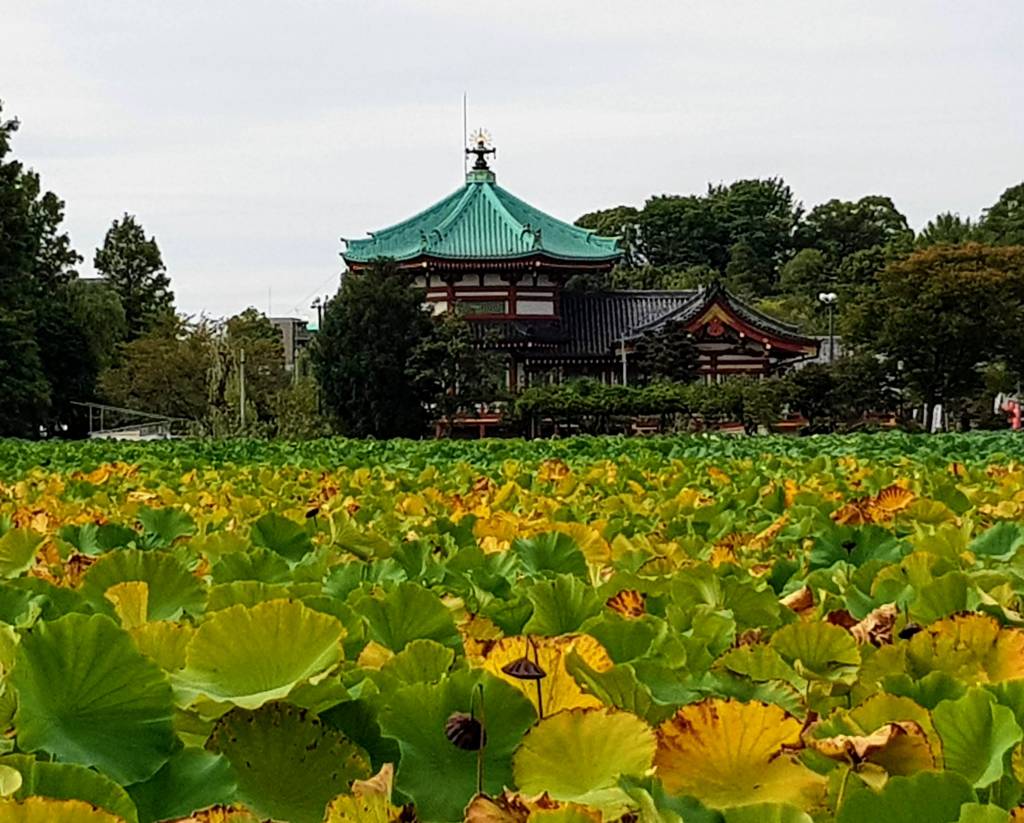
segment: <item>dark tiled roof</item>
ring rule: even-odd
[[[694,291],[641,291],[637,290],[596,293],[580,293],[564,292],[561,296],[561,311],[566,341],[559,348],[560,353],[582,355],[607,355],[616,341],[633,336],[636,330],[652,324],[692,303],[698,293]]]

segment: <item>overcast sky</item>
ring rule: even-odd
[[[411,215],[462,183],[462,93],[468,91],[470,129],[484,125],[495,138],[499,184],[564,220],[619,203],[640,204],[651,194],[702,192],[708,182],[781,175],[807,207],[831,198],[888,193],[917,229],[940,210],[974,216],[1024,176],[1024,4],[1021,0],[618,0],[455,1],[172,0],[0,0],[0,100],[23,122],[14,149],[67,203],[67,226],[90,274],[93,251],[113,219],[128,210],[157,237],[182,311],[229,315],[252,305],[277,315],[308,315],[312,296],[333,291],[341,265],[339,236],[356,237]]]

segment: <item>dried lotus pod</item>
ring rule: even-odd
[[[481,722],[469,714],[462,712],[455,712],[447,720],[445,726],[445,736],[457,748],[468,751],[479,751],[486,743],[486,733]]]
[[[509,676],[519,680],[534,681],[539,681],[547,676],[545,670],[536,662],[531,660],[527,657],[523,656],[509,663],[502,667],[501,671]]]

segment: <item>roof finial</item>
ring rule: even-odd
[[[488,132],[482,128],[475,131],[471,137],[472,145],[465,149],[467,155],[476,155],[476,160],[473,166],[473,170],[485,171],[490,169],[485,156],[490,155],[496,155],[496,150],[491,144],[491,138]]]

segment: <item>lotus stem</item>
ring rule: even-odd
[[[486,726],[484,714],[484,698],[483,687],[482,683],[477,683],[471,695],[470,713],[471,717],[475,717],[475,705],[479,705],[479,721],[481,729],[481,739],[480,746],[477,751],[476,778],[476,795],[483,795],[484,767],[484,756],[487,740]]]
[[[536,682],[538,713],[538,720],[543,719],[544,715],[543,710],[542,685],[542,679],[537,679]],[[539,652],[536,643],[528,635],[527,638],[528,644],[533,647],[534,661],[539,668]]]

